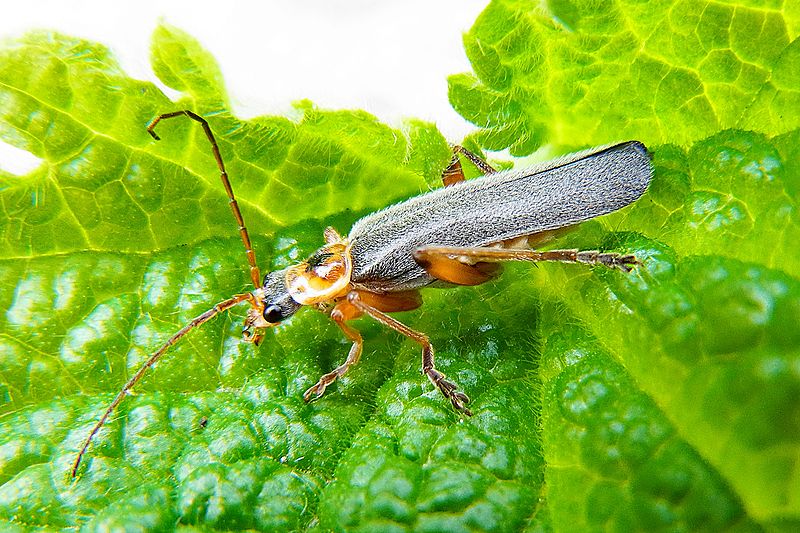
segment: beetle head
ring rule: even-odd
[[[352,270],[352,262],[349,244],[340,238],[334,242],[330,242],[318,250],[305,261],[285,269],[268,273],[264,278],[263,286],[252,292],[251,308],[248,312],[243,333],[245,340],[256,343],[260,342],[264,328],[274,326],[295,313],[304,305],[322,306],[348,293],[350,289],[350,281]]]
[[[274,326],[296,313],[302,305],[293,299],[286,286],[286,275],[287,269],[266,273],[262,286],[253,292],[252,306],[248,311],[243,331],[243,337],[246,341],[258,344],[263,337],[263,329]]]

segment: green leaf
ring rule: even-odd
[[[396,317],[430,336],[440,368],[470,395],[475,416],[462,420],[420,373],[419,346],[365,319],[353,322],[366,339],[363,360],[316,402],[305,405],[301,393],[344,358],[350,345],[324,315],[306,310],[268,333],[260,348],[240,341],[244,309],[237,309],[190,333],[153,368],[97,435],[74,482],[67,476],[75,454],[106,404],[152,351],[189,320],[248,286],[247,265],[207,141],[198,125],[181,117],[160,124],[157,144],[144,129],[156,113],[189,108],[206,117],[216,135],[263,270],[281,268],[315,251],[328,224],[343,232],[363,214],[435,186],[450,157],[446,142],[431,124],[412,120],[399,132],[361,111],[324,111],[299,101],[295,119],[264,116],[244,122],[232,116],[216,62],[191,37],[164,25],[153,34],[153,70],[184,99],[173,104],[154,86],[128,78],[103,46],[60,35],[32,34],[0,50],[0,136],[43,159],[39,168],[22,177],[0,172],[0,304],[0,505],[0,524],[10,530],[79,528],[108,531],[138,524],[141,529],[372,531],[792,530],[800,527],[797,459],[800,455],[800,261],[796,253],[800,183],[800,111],[791,61],[800,20],[796,7],[709,5],[693,19],[694,3],[636,5],[551,2],[552,14],[507,1],[491,3],[465,40],[477,77],[451,78],[455,107],[485,128],[467,141],[526,154],[540,145],[597,144],[629,134],[650,142],[656,174],[646,195],[628,209],[587,223],[558,242],[557,247],[633,252],[643,263],[631,274],[572,265],[509,265],[502,278],[479,287],[424,291],[425,307]],[[706,81],[725,77],[717,56],[727,48],[743,63],[733,96],[721,97]],[[672,77],[640,76],[631,90],[630,68],[646,59],[659,63]],[[559,98],[577,87],[583,96],[567,106]],[[685,70],[695,73],[701,90],[680,80]],[[530,89],[539,77],[557,98]],[[703,109],[697,90],[714,106],[713,121]],[[716,65],[713,75],[686,66]],[[729,45],[694,48],[691,40]],[[617,107],[625,99],[650,106]],[[734,12],[727,26],[714,16]]]
[[[570,528],[659,529],[669,525],[694,529],[723,530],[737,527],[754,528],[752,521],[748,520],[741,504],[719,474],[705,463],[702,457],[675,429],[653,400],[641,391],[610,353],[598,349],[597,341],[579,328],[552,321],[548,326],[552,332],[542,359],[556,375],[547,383],[544,416],[545,449],[548,460],[549,502],[556,529]]]
[[[437,364],[475,397],[472,407],[476,416],[462,422],[436,392],[420,379],[418,346],[404,344],[394,363],[394,375],[378,391],[376,413],[341,458],[333,482],[323,490],[319,512],[321,530],[372,531],[385,529],[433,531],[454,530],[516,530],[524,525],[543,488],[540,434],[537,430],[539,385],[534,375],[536,364],[530,321],[536,317],[535,301],[513,297],[526,289],[527,282],[518,280],[507,283],[506,291],[495,293],[495,287],[477,288],[475,294],[453,289],[444,295],[430,295],[422,321],[437,349]],[[489,308],[475,304],[482,300],[490,303]],[[462,313],[453,316],[452,309],[462,309]]]
[[[153,85],[128,78],[103,46],[66,37],[32,33],[4,51],[0,68],[3,93],[0,138],[43,159],[42,165],[26,177],[4,177],[2,251],[4,257],[26,257],[84,251],[143,252],[196,243],[230,233],[230,214],[214,161],[202,130],[189,120],[174,120],[158,126],[163,141],[156,144],[143,127],[159,113],[188,107],[207,117],[216,132],[243,209],[251,213],[250,231],[256,235],[272,235],[276,229],[301,220],[382,207],[387,198],[398,199],[423,190],[426,182],[416,171],[422,157],[444,164],[447,158],[446,142],[430,124],[410,123],[408,136],[386,126],[364,112],[324,112],[303,103],[298,123],[282,117],[262,117],[249,121],[236,120],[228,110],[218,69],[209,55],[183,33],[163,25],[154,35],[153,52],[156,71],[167,85],[184,92],[185,99],[173,104]],[[421,140],[412,147],[411,137]]]
[[[650,146],[667,142],[688,145],[721,129],[744,128],[769,134],[785,133],[800,127],[800,116],[793,111],[800,105],[800,88],[797,65],[800,58],[800,10],[796,5],[750,0],[723,2],[680,0],[598,2],[589,0],[550,0],[546,9],[521,0],[494,0],[464,37],[465,48],[475,71],[450,77],[450,100],[458,112],[481,129],[478,136],[484,146],[493,150],[509,148],[514,155],[527,155],[548,142],[562,147],[598,144],[636,137]]]
[[[539,279],[540,290],[566,303],[543,314],[550,318],[542,331],[547,347],[543,354],[545,452],[550,509],[554,524],[565,527],[581,516],[583,527],[655,529],[682,524],[688,529],[712,529],[797,522],[799,508],[793,471],[800,444],[800,373],[800,337],[795,326],[800,316],[800,261],[789,252],[798,232],[797,204],[790,185],[800,177],[780,155],[781,137],[770,139],[754,133],[725,131],[695,145],[688,153],[670,146],[655,151],[656,175],[647,196],[628,212],[607,217],[617,230],[636,229],[654,238],[635,233],[617,233],[606,246],[634,251],[644,264],[634,275],[626,277],[602,270],[596,273],[606,285],[585,277],[547,276]],[[580,321],[584,329],[563,322],[564,315]]]
[[[311,313],[296,317],[291,327],[277,328],[261,351],[240,341],[242,310],[195,331],[155,367],[95,440],[79,483],[67,480],[68,466],[104,404],[155,348],[181,326],[229,295],[248,289],[244,255],[208,143],[197,123],[175,118],[157,126],[163,141],[156,143],[144,128],[157,113],[189,107],[206,116],[215,132],[264,267],[286,265],[315,250],[327,222],[344,232],[357,215],[428,189],[425,173],[434,177],[451,157],[445,140],[432,124],[411,120],[403,132],[389,128],[365,112],[324,112],[305,102],[298,104],[296,121],[274,116],[242,121],[230,116],[217,64],[195,41],[177,29],[161,26],[153,36],[154,67],[163,82],[183,92],[183,100],[173,104],[155,86],[128,78],[102,45],[55,34],[32,33],[0,51],[0,133],[3,140],[41,157],[41,165],[26,176],[0,175],[0,204],[3,208],[0,299],[4,309],[0,339],[0,484],[0,519],[55,528],[83,523],[99,529],[134,520],[155,528],[180,522],[217,527],[295,529],[312,521],[322,481],[330,477],[338,457],[371,411],[373,393],[388,374],[378,359],[363,363],[360,385],[310,406],[303,403],[301,394],[347,347],[321,316]]]

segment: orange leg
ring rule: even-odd
[[[530,262],[551,261],[591,264],[599,264],[629,272],[640,262],[631,254],[623,255],[616,253],[603,253],[596,251],[562,250],[540,251],[524,249],[482,248],[481,247],[469,248],[438,246],[426,246],[416,250],[414,256],[418,263],[435,277],[444,269],[430,271],[428,265],[435,265],[440,264],[449,265],[454,262],[459,262],[466,265],[476,267],[483,263],[492,263],[508,261],[526,261]],[[471,285],[470,279],[466,278],[461,283],[457,275],[445,280],[453,283]],[[448,272],[457,272],[454,268]]]
[[[348,371],[350,367],[358,363],[362,352],[363,340],[359,332],[349,326],[344,322],[357,318],[362,315],[362,311],[347,300],[343,300],[338,303],[331,312],[330,316],[344,333],[353,343],[345,362],[329,373],[323,375],[317,383],[306,391],[303,396],[306,402],[319,398],[323,395],[327,387]],[[407,291],[383,294],[370,293],[365,291],[361,293],[364,299],[372,305],[385,311],[390,312],[412,310],[418,308],[422,302],[420,295],[417,291]]]
[[[433,249],[426,247],[415,250],[413,255],[416,262],[434,278],[453,284],[467,286],[474,286],[489,281],[501,273],[501,265],[485,262],[473,264],[466,263],[454,258],[438,253]]]
[[[466,394],[457,390],[457,385],[446,379],[446,376],[437,370],[434,363],[434,350],[427,336],[410,328],[379,310],[363,302],[358,292],[354,291],[348,294],[347,301],[361,312],[368,315],[375,320],[417,342],[422,348],[422,371],[450,402],[456,410],[472,417],[472,412],[465,406],[470,400]]]
[[[463,155],[473,163],[484,175],[495,173],[495,169],[479,156],[459,145],[452,145],[453,155],[451,161],[445,170],[442,175],[442,179],[444,186],[449,186],[462,181],[466,179],[464,175],[462,166],[460,161],[459,154]]]
[[[303,397],[306,402],[319,398],[323,395],[327,387],[337,379],[345,374],[351,366],[357,364],[362,353],[363,341],[361,334],[356,330],[347,325],[345,322],[358,317],[362,314],[358,309],[346,301],[342,301],[335,306],[330,315],[330,316],[343,332],[347,338],[353,342],[352,346],[344,363],[337,367],[333,371],[323,375],[316,384],[305,391]]]

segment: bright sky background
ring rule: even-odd
[[[0,18],[0,38],[7,39],[33,29],[54,29],[67,34],[90,39],[111,46],[124,69],[133,77],[155,81],[149,62],[149,40],[160,19],[185,30],[199,40],[219,61],[236,114],[244,118],[265,114],[286,114],[292,101],[307,97],[321,107],[333,109],[355,108],[368,110],[390,124],[397,125],[404,116],[434,121],[450,140],[457,141],[473,128],[448,105],[446,75],[471,70],[462,45],[462,34],[467,31],[489,0],[251,0],[234,2],[181,0],[166,2],[147,0],[124,2],[93,0],[29,0],[6,5]],[[0,145],[0,167],[13,172],[25,172],[25,157]]]

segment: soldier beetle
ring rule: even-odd
[[[324,245],[303,262],[265,275],[262,279],[242,215],[234,195],[217,142],[206,120],[188,109],[159,115],[146,129],[158,141],[154,128],[160,121],[186,115],[202,126],[211,146],[245,250],[254,291],[231,296],[186,324],[153,353],[117,394],[84,441],[71,470],[74,478],[89,444],[123,398],[170,347],[195,328],[242,302],[250,305],[243,329],[243,340],[259,344],[266,328],[279,324],[304,307],[313,307],[328,314],[352,344],[344,362],[303,393],[306,402],[320,397],[333,382],[359,361],[363,344],[362,335],[347,322],[365,315],[418,343],[422,351],[422,371],[458,412],[471,417],[468,396],[435,367],[433,347],[425,334],[408,327],[387,313],[417,309],[422,303],[420,289],[433,285],[479,285],[499,275],[499,263],[507,261],[554,261],[603,265],[628,272],[638,263],[634,255],[570,249],[541,251],[534,249],[581,222],[621,209],[638,199],[646,191],[653,173],[649,154],[642,142],[630,141],[587,150],[528,168],[497,171],[475,154],[457,145],[453,157],[442,178],[445,186],[388,207],[356,221],[346,238],[329,226],[324,233]],[[465,156],[486,176],[466,181],[458,154]]]

